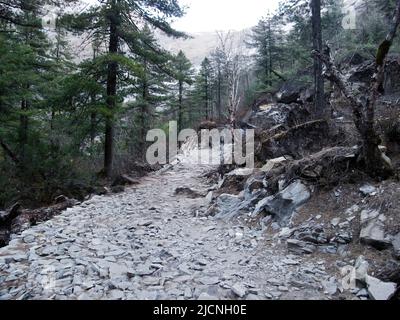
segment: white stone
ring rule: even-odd
[[[397,289],[397,284],[395,283],[389,282],[387,283],[375,278],[367,275],[366,280],[368,292],[371,298],[375,300],[388,300],[392,298],[395,293]]]
[[[365,185],[360,188],[361,193],[365,196],[375,196],[377,194],[377,190],[374,186],[370,185]]]
[[[233,293],[240,298],[242,298],[247,294],[247,290],[242,284],[238,283],[235,284],[231,287]]]

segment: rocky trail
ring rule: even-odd
[[[336,291],[336,285],[330,284],[331,275],[325,270],[327,262],[316,258],[288,255],[286,250],[267,237],[260,231],[210,217],[196,217],[198,212],[206,209],[206,197],[195,198],[176,194],[175,190],[181,186],[206,191],[211,187],[202,176],[213,168],[182,162],[173,167],[147,176],[137,185],[118,195],[96,196],[52,219],[29,229],[15,236],[8,246],[0,249],[0,298],[5,299],[323,299],[330,298],[329,291]]]

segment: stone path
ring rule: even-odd
[[[196,210],[202,210],[205,199],[191,199],[173,194],[177,187],[186,187],[205,190],[209,187],[201,177],[210,168],[181,163],[167,171],[153,174],[143,179],[141,184],[121,194],[94,198],[16,236],[7,247],[0,249],[0,298],[5,299],[224,299],[323,299],[328,297],[320,284],[329,278],[323,261],[312,261],[305,257],[291,256],[263,237],[262,232],[209,218],[195,218]]]

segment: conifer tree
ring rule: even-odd
[[[114,142],[114,118],[116,110],[118,98],[118,77],[121,67],[129,67],[131,63],[127,59],[126,54],[123,53],[126,49],[134,53],[141,54],[141,49],[138,43],[140,31],[138,24],[143,21],[147,23],[151,26],[162,31],[168,35],[178,37],[185,35],[173,29],[168,22],[169,18],[183,16],[183,11],[176,0],[161,0],[157,1],[147,0],[140,1],[134,0],[109,0],[97,3],[88,10],[74,19],[75,23],[75,29],[88,32],[104,38],[108,43],[107,57],[108,61],[107,82],[106,81],[107,91],[106,102],[109,112],[105,122],[104,167],[104,172],[107,177],[111,177],[113,172]],[[152,50],[151,44],[145,44]]]

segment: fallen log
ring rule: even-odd
[[[10,157],[10,158],[14,163],[19,164],[19,160],[17,156],[11,150],[5,142],[0,138],[0,144],[4,151],[6,155]]]
[[[256,134],[256,157],[261,160],[278,158],[286,155],[290,155],[294,158],[301,158],[310,153],[318,152],[324,144],[330,139],[329,134],[329,123],[325,120],[314,120],[290,128],[287,130],[282,131],[283,128],[272,129]]]
[[[20,213],[20,207],[21,207],[19,203],[15,203],[9,210],[2,212],[0,212],[0,226],[4,226],[10,224],[12,220],[16,218]]]
[[[0,214],[0,247],[4,246],[8,244],[10,234],[17,234],[38,223],[46,221],[57,215],[61,214],[65,210],[76,205],[77,201],[73,199],[66,199],[62,203],[58,203],[52,206],[43,208],[35,209],[21,209],[20,204],[16,204],[7,211]]]

